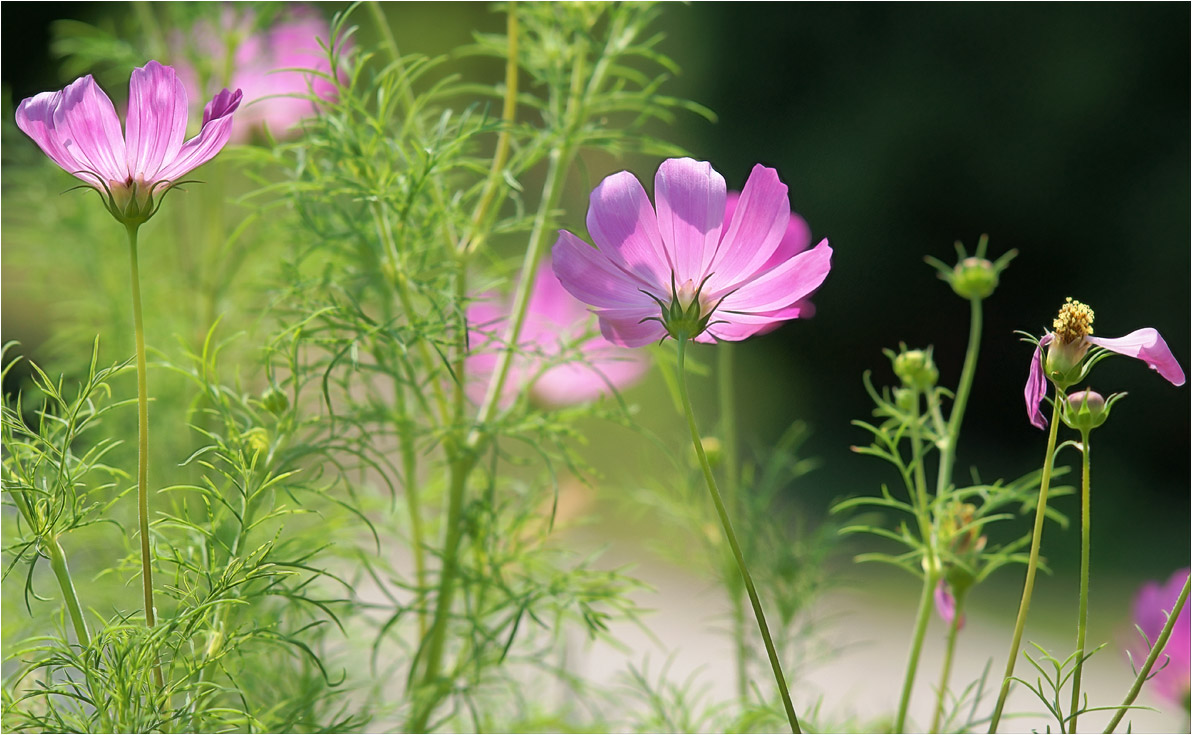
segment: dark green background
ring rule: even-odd
[[[1096,334],[1117,337],[1143,325],[1159,328],[1186,370],[1190,366],[1189,11],[1188,4],[699,4],[666,4],[657,26],[668,35],[662,46],[684,69],[666,90],[705,104],[720,116],[714,125],[689,115],[660,133],[708,160],[738,189],[756,161],[776,167],[790,187],[794,206],[835,249],[833,272],[815,299],[819,314],[742,346],[741,403],[750,416],[743,435],[757,446],[767,444],[794,417],[806,418],[816,431],[808,448],[825,462],[799,489],[811,515],[820,515],[835,496],[873,492],[879,482],[895,480],[879,461],[852,455],[847,446],[867,440],[848,420],[866,417],[870,407],[859,376],[871,367],[878,385],[894,380],[880,348],[934,344],[943,381],[955,384],[966,339],[967,309],[921,260],[926,253],[951,262],[954,239],[971,246],[986,231],[994,255],[1016,247],[1021,253],[986,306],[984,352],[968,414],[958,468],[978,463],[986,479],[1024,473],[1040,465],[1046,435],[1028,425],[1021,395],[1031,349],[1012,334],[1016,328],[1040,333],[1067,295],[1088,302],[1097,311]],[[1164,578],[1189,557],[1189,387],[1173,388],[1138,362],[1115,358],[1097,368],[1093,385],[1102,392],[1129,391],[1108,425],[1095,433],[1094,565],[1126,576]],[[47,54],[46,22],[56,17],[118,18],[123,5],[3,4],[3,84],[14,100],[64,84]],[[486,5],[417,3],[388,5],[399,44],[407,51],[443,52],[467,41],[473,28],[499,31],[504,21]],[[616,162],[595,158],[589,161],[594,178],[629,166],[649,185],[658,160],[639,157]],[[576,187],[567,197],[569,227],[581,227],[587,192]],[[1056,567],[1075,567],[1076,535],[1068,530],[1072,543],[1053,546]],[[4,322],[4,339],[21,338],[22,325]],[[364,40],[371,38],[366,15],[359,14]],[[1076,503],[1069,497],[1060,506],[1073,515]]]

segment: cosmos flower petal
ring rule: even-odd
[[[956,614],[956,601],[948,585],[944,580],[940,580],[938,583],[934,592],[934,599],[935,607],[942,620],[950,626],[955,618]],[[957,625],[958,628],[963,628],[964,624],[964,616],[962,615]]]
[[[681,286],[689,280],[697,286],[701,283],[716,252],[724,221],[726,186],[723,177],[708,163],[686,158],[665,160],[656,172],[655,185],[658,231],[673,264],[675,282]]]
[[[1045,376],[1043,363],[1044,359],[1043,348],[1055,338],[1052,334],[1047,334],[1040,341],[1033,354],[1024,393],[1029,420],[1032,425],[1040,429],[1046,429],[1047,421],[1040,409],[1040,405],[1046,393],[1047,382]]]
[[[585,361],[569,362],[552,367],[544,372],[534,383],[532,389],[533,395],[549,405],[559,406],[589,401],[609,393],[614,389],[632,384],[643,376],[648,367],[648,362],[640,353],[615,347],[601,336],[584,342],[579,349]]]
[[[611,343],[624,347],[639,347],[662,340],[667,334],[666,330],[656,318],[658,314],[658,308],[652,309],[600,309],[595,312],[598,317],[602,335]]]
[[[92,184],[96,183],[96,176],[78,173],[87,167],[75,158],[73,152],[65,145],[59,130],[53,125],[54,112],[61,103],[63,96],[63,91],[41,93],[21,101],[15,115],[17,126],[31,138],[49,158],[66,171],[80,177]]]
[[[240,104],[242,93],[239,89],[233,92],[224,89],[209,102],[204,111],[202,127],[198,135],[183,144],[176,158],[172,161],[167,161],[157,175],[157,180],[176,180],[213,158],[227,143],[231,133],[232,115]]]
[[[1142,360],[1150,367],[1175,386],[1182,386],[1185,381],[1185,374],[1166,343],[1157,330],[1150,327],[1137,330],[1121,338],[1099,338],[1090,336],[1086,338],[1088,342],[1118,354]]]
[[[587,227],[594,243],[602,255],[626,273],[641,282],[661,286],[669,284],[671,265],[659,235],[657,218],[648,198],[639,181],[626,170],[605,178],[592,192],[587,217]]]
[[[596,307],[621,309],[652,306],[656,312],[658,307],[643,291],[658,292],[648,282],[617,267],[616,263],[604,254],[568,232],[560,230],[558,239],[552,249],[552,261],[554,274],[569,293],[581,301]],[[654,293],[661,298],[663,293]]]
[[[754,167],[734,209],[731,220],[727,220],[727,229],[710,269],[713,275],[708,284],[713,288],[729,288],[755,275],[772,256],[783,240],[791,220],[788,188],[779,179],[775,170],[758,164]]]
[[[832,250],[825,238],[815,248],[797,255],[781,265],[767,272],[724,295],[720,308],[726,311],[757,313],[775,310],[792,304],[807,297],[820,286],[830,271]],[[720,293],[711,293],[710,298],[720,298]]]
[[[94,81],[90,74],[63,88],[59,103],[53,111],[53,124],[61,144],[84,169],[91,172],[104,182],[112,181],[123,182],[128,176],[125,146],[120,121],[110,99]]]
[[[173,162],[178,156],[185,137],[188,115],[188,97],[185,89],[174,70],[151,60],[143,67],[134,70],[130,80],[130,91],[127,121],[127,158],[129,171],[133,177],[152,182],[159,180],[158,174],[166,163]]]

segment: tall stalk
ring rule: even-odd
[[[147,367],[138,258],[138,224],[127,224],[126,229],[129,241],[131,290],[133,310],[138,392],[138,469],[137,474],[138,496],[138,512],[142,569],[142,586],[146,625],[149,629],[155,627],[156,619],[153,595],[152,562],[149,532],[148,479],[148,402]],[[164,687],[164,679],[159,661],[154,663],[154,677],[158,688]]]
[[[718,346],[718,396],[720,404],[721,431],[723,438],[723,475],[728,506],[738,514],[743,511],[744,503],[740,496],[738,455],[734,385],[734,344],[725,342]],[[748,682],[748,669],[749,651],[745,618],[745,600],[732,580],[726,580],[732,611],[733,637],[736,649],[736,671],[738,698],[742,701],[747,700],[749,691]]]
[[[963,614],[964,595],[955,597],[955,604],[954,615],[949,627],[935,711],[933,715],[930,732],[939,733],[945,702],[945,694],[947,690],[954,658],[955,646]]]
[[[1040,552],[1041,540],[1054,459],[1055,446],[1060,416],[1060,402],[1063,398],[1057,397],[1053,405],[1053,410],[1041,482],[1025,582],[1011,643],[1007,664],[997,702],[992,715],[988,732],[993,734],[997,730],[1009,691],[1030,605]]]
[[[708,489],[740,572],[755,615],[792,732],[796,734],[801,733],[800,726],[762,608],[761,603],[746,564],[702,443],[687,389],[685,367],[686,339],[677,339],[678,351],[677,364],[679,391],[694,448],[698,457]]]
[[[1081,544],[1081,562],[1077,640],[1077,655],[1073,679],[1070,712],[1071,723],[1069,729],[1069,733],[1076,733],[1085,650],[1089,586],[1090,556],[1090,476],[1091,466],[1089,440],[1090,432],[1085,428],[1081,433],[1082,439]]]

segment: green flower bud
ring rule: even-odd
[[[703,437],[701,443],[709,464],[713,469],[717,468],[723,461],[724,451],[722,443],[717,437]]]
[[[968,256],[960,242],[955,243],[959,261],[953,268],[930,256],[926,259],[937,271],[940,278],[947,281],[955,293],[968,300],[982,300],[990,296],[999,284],[1000,274],[1017,254],[1015,250],[1009,251],[995,261],[990,261],[985,256],[989,237],[983,234],[979,240],[975,255]]]
[[[261,397],[261,403],[265,409],[276,416],[279,416],[287,410],[289,406],[289,400],[285,392],[275,387],[271,387],[264,392]]]
[[[894,372],[900,379],[905,387],[917,390],[925,393],[931,390],[936,384],[938,380],[938,370],[932,358],[932,348],[908,350],[905,345],[901,345],[901,351],[892,358]]]
[[[1108,400],[1093,390],[1087,390],[1074,392],[1065,398],[1061,411],[1061,418],[1066,425],[1083,433],[1091,430],[1100,426],[1108,419],[1111,406],[1126,393],[1112,394]]]

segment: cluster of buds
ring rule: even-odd
[[[981,533],[981,523],[977,521],[976,508],[973,504],[957,502],[946,509],[938,521],[938,536],[941,549],[945,551],[943,562],[944,575],[935,589],[935,602],[938,613],[950,625],[956,614],[957,600],[963,598],[976,581],[976,569],[979,556],[987,544],[987,537]],[[962,616],[957,626],[962,627],[964,622]]]

